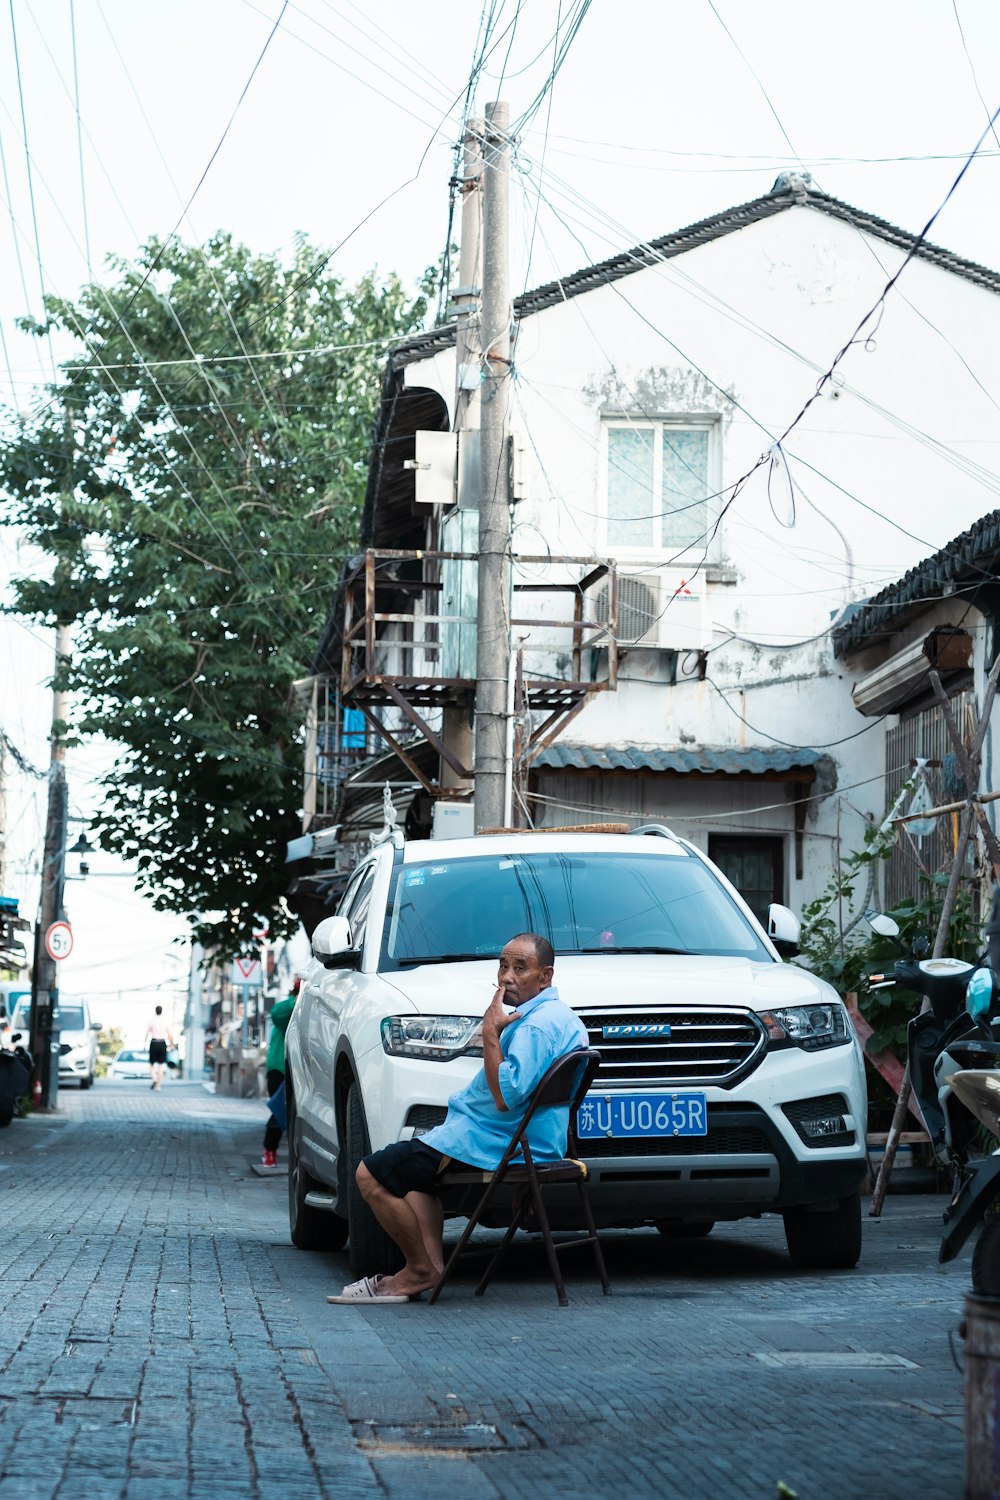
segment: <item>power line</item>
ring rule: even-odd
[[[282,0],[281,9],[275,21],[232,110],[225,126],[207,162],[174,227],[166,237],[142,278],[132,292],[125,306],[118,315],[119,325],[149,280],[189,211],[231,130],[233,123],[283,19],[290,0]],[[88,368],[98,361],[101,350],[108,344],[109,335],[103,341],[100,349],[95,352],[84,369]],[[50,405],[58,397],[55,393],[46,406]],[[10,0],[11,11],[13,20],[13,0]]]
[[[721,688],[709,676],[706,680],[734,716],[752,732],[771,742],[793,750],[810,750],[815,751],[832,748],[855,739],[866,733],[883,722],[888,715],[884,714],[872,717],[871,721],[855,732],[830,742],[813,745],[793,744],[770,734],[751,724],[740,711],[729,700]]]
[[[70,0],[69,6],[73,69],[74,99],[76,119],[82,218],[88,280],[93,281],[92,261],[90,244],[83,148],[76,31],[75,22],[75,0]]]
[[[761,79],[712,0],[705,1],[755,81],[781,133],[793,156],[800,166],[803,165],[768,93]]]
[[[20,109],[27,181],[42,305],[42,318],[45,319],[46,292],[34,191],[32,160],[29,146],[27,120],[14,9],[14,0],[9,0],[9,8],[16,76]],[[52,371],[55,379],[55,361],[51,341],[51,334],[47,333],[48,346]]]
[[[732,485],[725,486],[725,490],[739,490],[760,467],[769,462],[771,451],[775,444],[784,440],[776,439],[762,423],[729,392],[722,387],[694,362],[692,358],[683,350],[660,328],[641,312],[627,297],[613,278],[605,274],[605,280],[609,289],[615,293],[635,315],[660,337],[684,360],[701,375],[733,405],[744,414],[753,425],[761,430],[770,442],[769,448],[755,464]],[[868,506],[844,487],[805,460],[799,458],[798,461],[803,463],[820,477],[825,479],[847,496],[885,521],[932,551],[938,550],[935,545],[909,531],[907,528],[873,507]],[[825,384],[830,381],[835,373],[836,360],[833,367],[828,367],[817,382],[817,389],[786,429],[783,438],[797,426]],[[584,254],[588,254],[586,248],[557,209],[550,203],[548,205],[555,216],[578,242]],[[890,413],[859,393],[855,391],[857,397],[877,410],[889,420],[899,422]],[[910,250],[907,261],[914,255],[919,244],[926,235],[930,226],[944,206],[943,202],[929,222],[922,235]],[[976,148],[966,159],[963,171],[956,179],[949,192],[949,198],[976,153]],[[639,249],[656,255],[657,260],[666,266],[666,257],[657,254],[650,245],[640,245]],[[883,290],[879,301],[883,301],[895,280],[899,277],[906,263],[905,260],[890,285]],[[735,500],[734,493],[721,511],[719,521]],[[926,436],[911,429],[911,434],[918,440],[927,441]],[[851,341],[845,346],[838,357],[839,359],[856,340],[853,336]],[[989,475],[989,481],[993,484],[1000,483],[997,476]],[[798,358],[804,358],[787,345],[782,345]],[[958,458],[968,471],[968,462],[961,454]],[[989,471],[982,471],[981,466],[976,466],[980,471],[978,478]],[[661,265],[650,268],[660,270]],[[646,268],[646,263],[642,262],[643,268]],[[598,264],[594,269],[601,269]]]
[[[679,266],[675,258],[662,254],[647,241],[640,241],[634,253],[638,267],[654,270],[668,279],[684,285],[700,300],[721,310],[740,326],[752,331],[820,374],[823,367],[734,307],[717,293],[704,286]],[[616,234],[628,236],[631,231],[551,172],[550,179],[562,196],[582,206],[597,223],[613,228]],[[908,435],[935,448],[939,455],[992,486],[1000,484],[1000,478],[976,465],[978,472],[973,471],[964,455],[956,455],[953,450],[939,443],[921,430],[907,427]],[[952,341],[897,288],[897,294],[912,311],[948,345],[992,405],[998,404]],[[845,389],[890,421],[900,423],[889,411],[845,382]],[[548,206],[556,218],[581,246],[584,254],[588,253],[564,215],[549,201]],[[884,275],[888,275],[882,262],[858,226],[854,226],[866,248]],[[656,262],[649,267],[649,257]]]

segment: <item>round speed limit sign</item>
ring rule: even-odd
[[[68,923],[60,920],[50,925],[45,936],[46,951],[53,960],[59,961],[69,957],[73,947],[73,935]]]

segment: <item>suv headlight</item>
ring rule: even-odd
[[[446,1061],[461,1054],[481,1056],[483,1052],[481,1034],[482,1016],[420,1015],[416,1016],[388,1016],[381,1021],[381,1035],[383,1048],[388,1055]]]
[[[818,1050],[850,1042],[853,1033],[845,1007],[839,1002],[780,1008],[757,1012],[768,1031],[771,1047],[778,1047],[794,1045],[808,1051]]]

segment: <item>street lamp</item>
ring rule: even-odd
[[[81,877],[86,877],[89,873],[89,865],[84,857],[95,852],[94,846],[89,843],[85,832],[81,832],[75,844],[67,852],[80,856],[79,872]]]

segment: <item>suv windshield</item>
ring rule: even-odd
[[[62,1031],[77,1031],[86,1029],[86,1024],[82,1007],[63,1004],[60,1007],[60,1027]]]
[[[733,900],[708,867],[691,855],[610,852],[509,854],[398,865],[395,870],[383,942],[383,967],[394,968],[415,963],[497,956],[508,939],[518,932],[533,931],[547,937],[558,954],[597,952],[650,952],[737,956],[766,962],[773,959]]]

